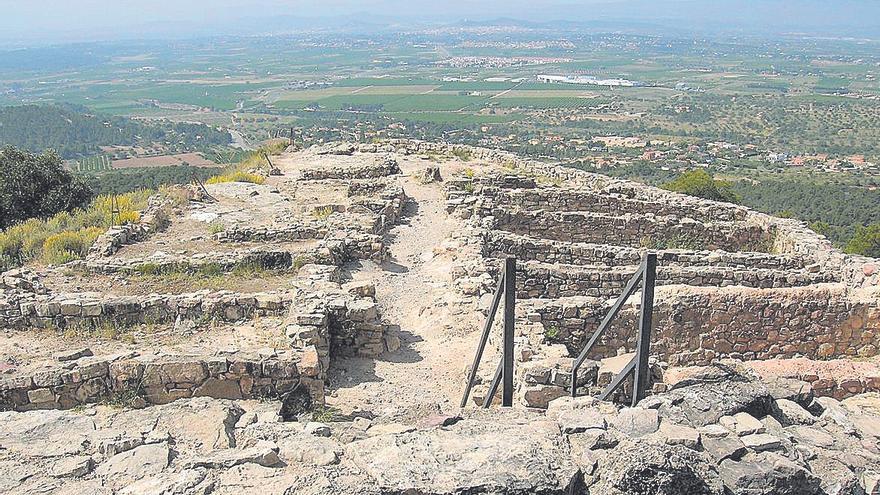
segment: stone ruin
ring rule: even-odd
[[[227,183],[206,186],[215,203],[185,190],[153,197],[138,223],[110,228],[85,259],[58,267],[29,266],[0,275],[0,324],[7,336],[0,349],[0,468],[0,491],[6,493],[185,494],[260,493],[761,494],[880,494],[880,261],[844,254],[799,222],[481,148],[393,139],[375,144],[332,143],[272,158],[277,171],[262,184]],[[634,408],[620,405],[631,390],[624,387],[612,403],[593,398],[629,360],[634,348],[638,297],[632,297],[582,368],[577,399],[569,397],[571,364],[648,250],[659,254],[651,353],[651,394]],[[463,388],[477,334],[488,309],[504,257],[517,257],[516,358],[516,407],[482,409],[492,366],[481,367],[472,405],[457,409],[458,397],[440,396]],[[401,256],[413,238],[429,238],[442,221],[451,226],[429,253]],[[420,359],[431,349],[449,357],[395,377],[386,372]],[[394,284],[409,271],[440,299],[405,297],[417,288]],[[423,332],[444,332],[438,342],[451,350],[417,346],[431,335]],[[500,354],[497,328],[490,340],[489,364]],[[416,300],[417,311],[402,314],[396,306]],[[417,328],[406,314],[435,319]],[[353,382],[346,372],[369,370]]]

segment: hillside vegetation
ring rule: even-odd
[[[126,118],[95,113],[83,107],[69,105],[57,106],[22,105],[16,106],[0,107],[0,144],[12,145],[35,152],[54,149],[63,160],[102,153],[101,146],[151,146],[157,144],[177,150],[184,149],[197,149],[213,145],[224,145],[232,142],[229,133],[204,124],[161,122],[147,124]]]

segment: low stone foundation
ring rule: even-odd
[[[494,185],[499,184],[506,185],[503,178],[489,177],[475,182],[489,184],[479,190],[483,199],[477,206],[479,216],[490,216],[494,208],[501,206],[511,209],[530,210],[544,210],[549,204],[558,211],[577,211],[603,213],[607,215],[623,216],[628,214],[633,215],[671,216],[696,220],[702,222],[727,222],[742,221],[746,219],[748,210],[734,205],[677,203],[648,201],[612,192],[593,192],[581,190],[550,187],[515,189],[504,189]]]
[[[639,266],[587,267],[529,262],[518,264],[517,292],[519,298],[552,298],[578,296],[617,298]],[[709,287],[739,286],[753,288],[769,288],[798,287],[833,281],[829,274],[749,268],[738,269],[698,266],[664,265],[657,268],[657,285],[683,285]]]
[[[591,243],[576,243],[543,239],[496,231],[487,231],[484,237],[483,256],[499,259],[514,255],[520,262],[537,261],[550,264],[600,266],[639,265],[646,249]],[[809,258],[799,255],[780,255],[750,252],[706,251],[678,250],[657,250],[658,266],[679,265],[683,267],[709,267],[723,269],[760,269],[794,271],[806,271],[812,273],[823,272],[822,267]],[[833,277],[835,281],[839,281],[835,274],[826,270],[826,277]]]
[[[216,240],[223,243],[258,242],[288,242],[313,239],[323,239],[327,234],[327,230],[326,226],[314,224],[316,225],[289,225],[282,227],[234,227],[218,233],[213,236]]]
[[[291,352],[280,352],[272,356],[264,357],[240,354],[204,357],[188,356],[137,357],[133,353],[110,356],[81,358],[67,366],[61,365],[36,371],[31,374],[0,379],[0,410],[67,409],[86,404],[107,401],[137,407],[153,404],[163,404],[182,398],[206,396],[227,399],[276,398],[302,385],[309,391],[312,385],[309,380],[320,380],[314,367],[297,368],[299,360]]]
[[[300,173],[300,180],[325,180],[332,179],[345,180],[358,179],[381,178],[402,173],[396,160],[390,157],[385,157],[376,163],[372,164],[356,166],[319,168],[302,170]]]
[[[87,293],[42,295],[28,292],[5,292],[6,302],[0,301],[0,327],[11,328],[57,328],[80,327],[84,329],[97,328],[103,325],[126,326],[145,323],[170,323],[178,319],[204,321],[216,320],[233,322],[256,315],[265,316],[286,314],[291,302],[290,294],[270,292],[264,293],[241,294],[224,291],[203,291],[178,295],[156,294],[144,297],[119,297]]]
[[[843,289],[832,285],[789,289],[703,288],[677,286],[657,289],[653,329],[652,353],[673,365],[708,365],[713,359],[724,357],[747,360],[803,356],[816,359],[829,359],[842,356],[867,357],[876,355],[880,346],[880,310],[871,301],[857,302],[848,299]],[[565,344],[574,356],[579,352],[608,310],[605,300],[577,297],[539,303],[522,301],[518,308],[529,321],[542,323],[546,340]],[[621,347],[633,351],[637,328],[636,293],[594,348],[592,358],[615,355]]]
[[[743,222],[721,223],[706,223],[674,217],[624,215],[616,216],[585,212],[529,211],[511,211],[496,208],[493,228],[518,234],[547,239],[579,243],[597,243],[658,249],[679,248],[737,251],[751,251],[766,252],[772,245],[772,235],[761,227]]]

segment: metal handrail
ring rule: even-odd
[[[504,291],[504,272],[502,272],[497,288],[494,295],[486,321],[485,321],[480,341],[478,345],[473,364],[470,371],[466,388],[463,395],[460,407],[465,407],[467,402],[468,397],[472,389],[477,372],[489,335],[496,314]]]
[[[578,377],[578,372],[589,352],[604,333],[622,308],[624,304],[635,291],[641,281],[642,285],[642,296],[639,326],[639,336],[636,355],[612,381],[600,396],[600,400],[604,400],[620,386],[627,375],[636,370],[632,405],[634,406],[644,395],[647,384],[648,358],[650,343],[650,333],[653,310],[654,288],[656,280],[656,253],[646,253],[638,269],[629,280],[623,292],[617,299],[596,330],[589,341],[573,363],[571,374],[571,397],[577,397]]]
[[[508,256],[505,260],[504,267],[487,316],[469,375],[467,384],[462,398],[460,407],[464,408],[471,393],[494,320],[503,295],[505,300],[503,344],[501,360],[495,373],[488,395],[484,400],[483,407],[488,408],[491,403],[499,385],[503,380],[502,395],[502,406],[507,407],[512,406],[513,396],[514,332],[516,288],[516,259]]]

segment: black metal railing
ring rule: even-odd
[[[511,407],[513,402],[514,331],[516,290],[516,258],[508,257],[505,261],[503,270],[496,289],[475,355],[461,403],[462,409],[466,406],[468,398],[472,390],[477,373],[499,305],[504,297],[504,313],[502,355],[490,386],[483,403],[484,409],[490,406],[500,384],[502,385],[502,407]]]
[[[630,296],[635,292],[641,282],[642,291],[636,354],[624,368],[615,377],[599,396],[599,400],[605,400],[619,388],[629,374],[634,372],[634,384],[631,405],[635,406],[645,395],[649,380],[649,374],[648,357],[650,352],[651,332],[656,276],[657,255],[653,253],[648,253],[643,257],[640,267],[628,282],[623,292],[615,302],[573,364],[571,374],[571,397],[577,397],[578,371],[586,359],[589,352],[604,333]]]

